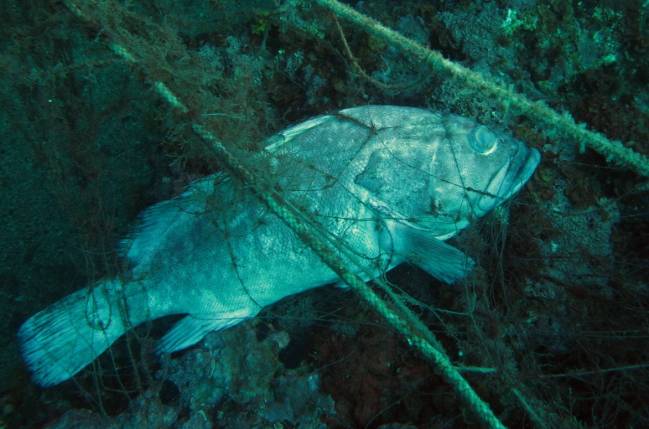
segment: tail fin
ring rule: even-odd
[[[95,359],[123,334],[130,324],[125,323],[124,312],[120,311],[122,299],[122,286],[120,280],[105,280],[97,283],[91,288],[79,290],[31,317],[19,328],[18,337],[24,361],[32,372],[35,381],[42,386],[51,386],[69,379]]]

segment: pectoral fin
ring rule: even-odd
[[[406,226],[402,226],[398,231],[403,242],[401,251],[407,261],[419,267],[424,270],[432,276],[446,283],[452,284],[463,278],[472,270],[474,263],[472,259],[456,248],[451,246],[440,240],[431,237],[429,232],[413,228]]]

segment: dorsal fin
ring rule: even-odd
[[[121,241],[118,250],[120,255],[128,259],[135,267],[146,263],[160,243],[163,242],[174,224],[188,215],[195,214],[205,209],[205,199],[213,192],[215,183],[230,179],[226,174],[221,172],[192,182],[182,194],[170,200],[162,201],[148,208],[139,214],[138,218],[127,238]]]

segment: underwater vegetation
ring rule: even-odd
[[[0,355],[0,422],[7,427],[278,427],[385,428],[467,427],[481,423],[496,427],[641,427],[649,425],[649,288],[649,236],[647,168],[649,149],[649,47],[647,2],[534,1],[348,2],[353,10],[332,1],[166,1],[8,1],[2,12],[0,63],[5,83],[0,91],[0,220],[0,275],[3,345]],[[195,347],[156,359],[156,342],[178,319],[144,324],[125,336],[73,380],[45,390],[32,383],[19,355],[16,331],[29,316],[74,291],[105,277],[118,277],[130,268],[114,249],[141,211],[154,203],[176,197],[194,180],[224,170],[244,183],[240,190],[261,197],[269,214],[287,193],[274,193],[271,165],[257,156],[267,136],[305,119],[344,108],[371,104],[413,106],[465,116],[512,135],[543,154],[540,167],[520,195],[451,241],[475,261],[475,269],[463,282],[449,288],[412,264],[396,268],[366,290],[325,288],[288,298],[233,328],[208,335]],[[458,393],[446,371],[425,350],[447,360],[487,410]],[[374,290],[375,302],[388,302],[385,313],[416,315],[405,324],[411,336],[381,316],[363,293]]]

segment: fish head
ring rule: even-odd
[[[505,201],[521,189],[532,175],[540,161],[540,155],[537,150],[506,134],[496,131],[469,119],[453,115],[444,117],[444,136],[437,142],[435,150],[431,152],[433,158],[429,169],[430,179],[428,183],[429,213],[439,221],[446,220],[452,227],[446,232],[449,237],[456,231],[465,227],[473,220],[482,216]]]

